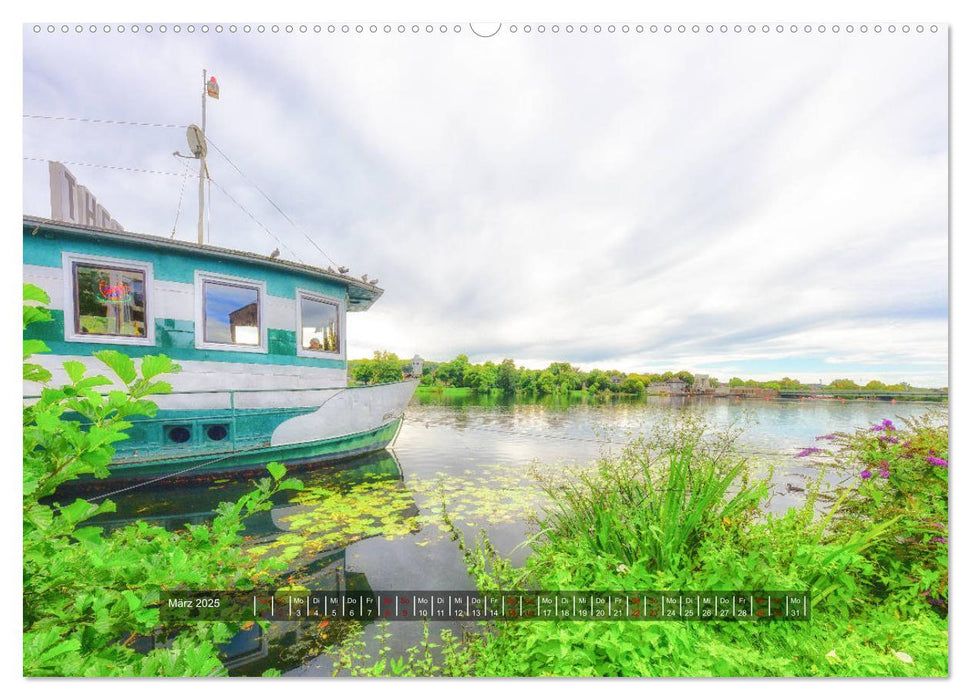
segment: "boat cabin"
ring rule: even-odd
[[[52,351],[34,357],[53,374],[53,386],[69,381],[61,363],[67,360],[80,360],[97,373],[110,374],[91,354],[110,346],[136,359],[149,354],[165,354],[181,365],[181,372],[167,377],[174,393],[157,397],[159,419],[139,421],[116,454],[121,462],[144,463],[147,453],[182,458],[228,450],[239,452],[262,446],[316,442],[373,430],[399,419],[405,405],[397,395],[389,407],[376,390],[331,402],[337,413],[343,404],[346,415],[318,416],[316,424],[283,425],[293,418],[317,412],[338,393],[354,394],[347,381],[346,313],[366,310],[383,294],[379,287],[343,274],[277,258],[167,238],[91,227],[25,216],[23,220],[23,282],[35,284],[49,294],[52,322],[30,326],[25,335],[43,340]],[[37,385],[25,383],[25,397],[40,393]]]

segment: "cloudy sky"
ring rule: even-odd
[[[508,357],[537,368],[555,360],[627,371],[693,370],[716,376],[883,379],[935,386],[947,384],[948,283],[947,38],[938,34],[669,35],[503,31],[489,39],[475,37],[466,25],[460,33],[327,34],[159,33],[24,33],[24,113],[184,125],[199,121],[201,69],[218,77],[222,96],[209,104],[208,136],[337,262],[378,279],[387,292],[371,311],[348,318],[351,357],[381,349],[442,360],[464,351],[475,361]],[[169,235],[176,220],[185,163],[170,154],[186,148],[183,129],[24,119],[24,157],[151,169],[166,175],[67,165],[128,230]],[[212,154],[211,244],[268,253],[279,244],[218,189],[223,188],[283,242],[283,256],[325,266],[331,263],[217,152]],[[50,216],[46,162],[24,160],[24,213]],[[195,239],[196,181],[185,186],[177,237]]]

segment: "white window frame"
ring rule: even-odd
[[[64,251],[62,257],[65,341],[117,345],[128,345],[155,346],[154,283],[153,264],[144,261],[83,254]],[[84,334],[76,332],[75,315],[74,264],[113,267],[141,272],[144,276],[145,314],[146,337],[93,334]]]
[[[297,355],[304,358],[325,359],[343,359],[346,355],[346,304],[344,299],[334,297],[311,290],[297,288],[295,292],[296,340]],[[338,352],[328,351],[317,351],[302,348],[302,331],[303,327],[301,302],[303,298],[323,303],[337,305],[338,317],[338,334],[339,348]]]
[[[214,272],[196,270],[194,276],[195,310],[195,349],[208,350],[229,351],[233,352],[268,353],[268,332],[266,315],[267,297],[267,289],[265,281],[254,279],[237,277]],[[255,345],[209,342],[205,341],[205,304],[204,285],[206,281],[216,283],[255,288],[258,294],[258,320],[260,332],[260,345]]]

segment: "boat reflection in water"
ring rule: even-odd
[[[372,591],[366,575],[346,568],[346,548],[354,542],[392,532],[402,535],[417,531],[418,508],[411,493],[406,489],[399,463],[392,452],[385,450],[331,466],[324,466],[295,474],[305,484],[302,491],[277,494],[273,509],[259,513],[245,520],[246,549],[256,557],[285,554],[288,568],[280,573],[279,583],[327,592]],[[340,643],[351,629],[348,622],[336,620],[315,622],[273,622],[264,630],[258,624],[242,631],[223,647],[225,665],[232,675],[259,675],[267,669],[291,670],[322,654],[326,647]],[[236,500],[252,490],[252,482],[228,480],[223,483],[136,488],[117,497],[117,512],[98,519],[96,524],[111,530],[139,520],[174,531],[212,520],[219,503]]]

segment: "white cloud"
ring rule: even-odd
[[[944,36],[525,36],[504,34],[489,40],[458,36],[127,37],[25,37],[25,112],[188,122],[197,119],[199,69],[205,64],[219,76],[224,95],[211,107],[210,136],[336,259],[380,279],[387,292],[372,311],[349,320],[350,350],[355,357],[380,347],[442,360],[463,351],[478,359],[560,360],[632,370],[706,366],[739,360],[739,372],[780,374],[799,359],[849,369],[864,365],[878,378],[919,370],[932,385],[947,383],[947,48]],[[171,170],[181,166],[168,153],[183,146],[179,131],[29,122],[25,121],[25,154]],[[135,229],[167,234],[174,218],[180,179],[77,169],[120,221]],[[329,264],[225,163],[213,157],[213,176],[309,262]],[[213,242],[267,252],[277,245],[218,193],[213,206]],[[24,211],[47,214],[43,173],[27,163]],[[191,182],[180,237],[193,235]]]

